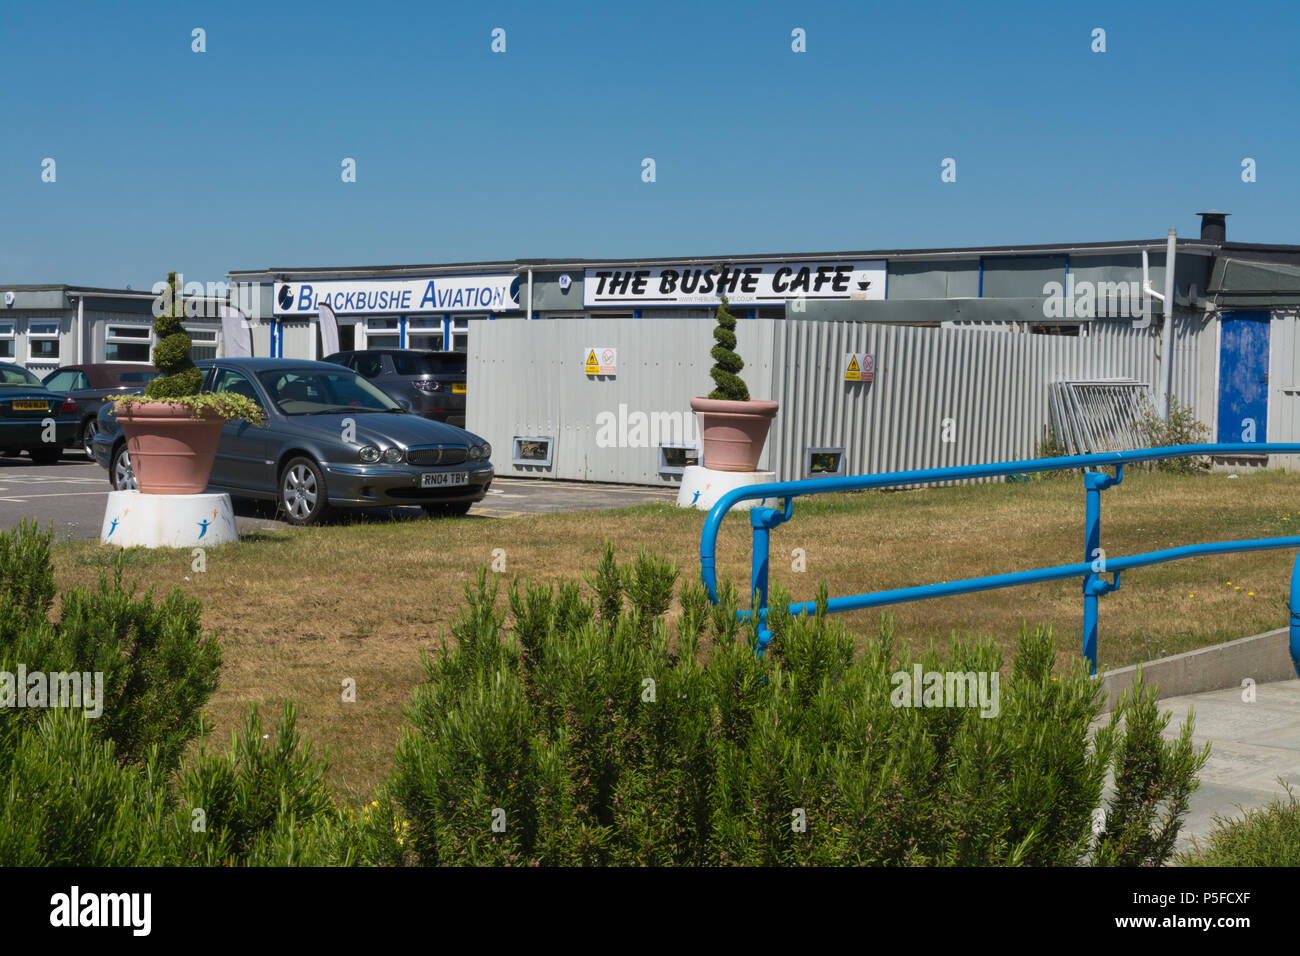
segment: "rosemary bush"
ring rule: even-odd
[[[644,553],[620,569],[608,544],[586,600],[577,584],[539,585],[514,581],[501,608],[498,583],[484,572],[466,591],[466,607],[452,630],[457,642],[424,661],[428,680],[413,692],[391,789],[410,817],[414,852],[426,864],[760,865],[764,864],[1151,865],[1167,861],[1205,754],[1192,752],[1189,737],[1165,743],[1153,696],[1142,690],[1122,701],[1110,723],[1090,733],[1103,703],[1081,663],[1066,674],[1052,674],[1055,653],[1051,633],[1023,631],[994,719],[971,707],[899,707],[891,698],[894,674],[903,670],[1001,673],[1002,656],[988,641],[955,641],[944,655],[933,648],[916,659],[896,645],[889,619],[859,655],[850,634],[825,613],[804,617],[772,613],[773,642],[762,660],[753,654],[754,632],[734,622],[734,590],[714,609],[697,584],[683,586],[675,627],[665,622],[666,603],[677,569]],[[1108,772],[1116,779],[1104,827],[1093,827]]]

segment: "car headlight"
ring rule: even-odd
[[[404,460],[404,451],[399,448],[393,447],[385,450],[382,456],[384,462],[392,464],[399,463]]]
[[[370,445],[365,445],[359,451],[359,457],[362,462],[367,463],[374,463],[379,460],[381,453],[377,447]]]
[[[490,457],[491,448],[489,444],[485,443],[472,445],[469,449],[468,456],[471,460],[485,459]]]

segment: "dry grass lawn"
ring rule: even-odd
[[[632,558],[641,545],[677,561],[681,579],[696,579],[702,513],[656,504],[623,510],[501,519],[479,518],[357,523],[256,535],[208,552],[206,572],[194,573],[188,553],[135,551],[126,555],[126,577],[162,591],[176,586],[202,600],[205,624],[218,633],[225,657],[221,685],[209,706],[222,747],[251,702],[273,716],[286,698],[297,702],[304,736],[330,748],[332,784],[347,798],[358,800],[385,778],[402,723],[401,707],[423,675],[420,650],[436,650],[463,601],[463,589],[499,548],[505,551],[507,574],[539,579],[579,576],[593,567],[604,538],[612,539],[620,559]],[[772,578],[799,599],[812,599],[822,578],[834,596],[1082,561],[1083,491],[1077,479],[825,496],[796,503],[794,520],[773,532]],[[1101,598],[1101,667],[1119,666],[1284,626],[1293,552],[1279,551],[1185,561],[1125,573],[1121,590]],[[1103,494],[1103,545],[1110,557],[1195,542],[1300,534],[1300,478],[1276,472],[1239,477],[1133,474]],[[1024,622],[1053,626],[1062,665],[1080,654],[1082,601],[1077,580],[897,606],[892,611],[900,637],[918,648],[956,633],[990,635],[1009,651]],[[89,542],[58,544],[55,560],[59,587],[90,586],[117,551]],[[735,514],[725,522],[719,548],[721,576],[748,588],[749,525]],[[875,633],[879,610],[840,616],[861,637]],[[807,573],[793,573],[789,556],[796,547],[806,551]],[[341,681],[356,679],[357,703],[341,703]]]

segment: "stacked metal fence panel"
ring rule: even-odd
[[[1148,383],[1122,380],[1086,382],[1058,382],[1049,384],[1049,406],[1051,423],[1055,436],[1069,454],[1086,454],[1130,450],[1149,443],[1139,427],[1144,415],[1152,406],[1151,389]]]

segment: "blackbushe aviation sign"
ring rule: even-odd
[[[886,260],[851,262],[767,262],[713,267],[705,265],[667,265],[662,267],[627,269],[601,268],[587,269],[584,278],[584,306],[628,305],[657,306],[698,304],[715,305],[723,293],[731,303],[748,305],[783,304],[793,299],[840,300],[881,300],[885,298]]]
[[[317,314],[321,302],[328,304],[336,314],[393,314],[443,312],[504,312],[518,309],[519,276],[512,274],[493,274],[371,280],[279,281],[274,286],[274,315],[281,316]]]

